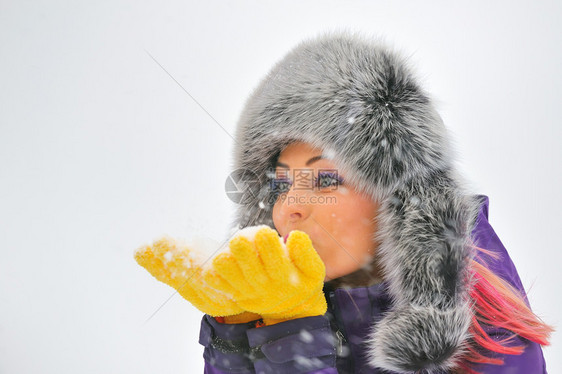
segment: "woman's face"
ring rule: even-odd
[[[273,208],[273,220],[276,228],[280,235],[285,237],[293,230],[301,230],[308,234],[315,248],[326,267],[326,281],[354,272],[371,261],[376,251],[376,247],[373,237],[376,230],[376,217],[378,205],[369,198],[357,192],[353,187],[346,185],[345,176],[339,174],[335,165],[332,161],[322,156],[322,151],[306,143],[291,143],[281,152],[276,167],[276,183],[281,186],[281,193]]]

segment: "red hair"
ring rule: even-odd
[[[503,364],[503,359],[489,357],[485,352],[513,355],[521,354],[524,350],[524,346],[514,345],[513,338],[517,335],[524,338],[542,345],[548,345],[550,335],[553,329],[532,312],[521,293],[507,282],[491,271],[484,265],[473,259],[469,265],[473,284],[471,295],[474,313],[470,330],[471,338],[465,353],[461,358],[461,367],[465,373],[477,373],[469,367],[473,363],[481,363],[499,365]],[[491,338],[482,326],[491,326],[504,329],[512,333],[504,339],[498,341]],[[493,253],[482,248],[474,247],[480,252],[496,258]]]

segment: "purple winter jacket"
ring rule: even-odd
[[[241,373],[289,373],[293,374],[308,373],[320,374],[351,373],[384,373],[367,365],[367,348],[364,343],[373,326],[392,305],[383,282],[372,286],[347,289],[324,290],[329,309],[325,315],[291,320],[274,325],[256,328],[254,322],[239,324],[222,324],[206,314],[202,321],[199,342],[204,346],[205,374]],[[488,197],[480,195],[482,203],[472,236],[477,246],[490,250],[499,255],[498,260],[484,256],[489,268],[520,291],[524,290],[516,269],[500,240],[488,222]],[[504,366],[482,364],[471,366],[476,372],[490,374],[535,374],[546,373],[545,363],[540,345],[517,336],[513,344],[526,346],[525,350],[520,356],[487,353],[488,356],[504,359]],[[486,331],[493,338],[500,339],[505,338],[505,330],[491,328]]]

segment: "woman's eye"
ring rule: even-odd
[[[271,188],[274,193],[279,194],[285,193],[289,191],[293,182],[289,179],[285,178],[276,178],[271,180]]]
[[[337,173],[333,172],[319,172],[317,177],[315,181],[315,186],[320,189],[326,189],[328,188],[333,190],[337,189],[337,186],[343,184],[343,179]]]

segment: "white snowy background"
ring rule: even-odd
[[[490,196],[490,220],[516,264],[535,311],[549,323],[560,326],[562,313],[560,224],[562,208],[561,152],[562,36],[562,3],[558,1],[214,1],[50,1],[0,0],[0,373],[202,373],[202,347],[197,343],[201,313],[176,294],[172,289],[156,281],[132,259],[134,249],[164,234],[187,238],[197,234],[224,240],[234,207],[224,193],[224,182],[231,168],[232,134],[245,99],[270,67],[299,41],[325,31],[345,29],[382,37],[410,57],[427,89],[438,102],[439,109],[456,142],[461,168],[475,192]],[[544,350],[550,373],[562,373],[561,333],[554,334],[551,347]],[[150,53],[193,99],[150,57]]]

